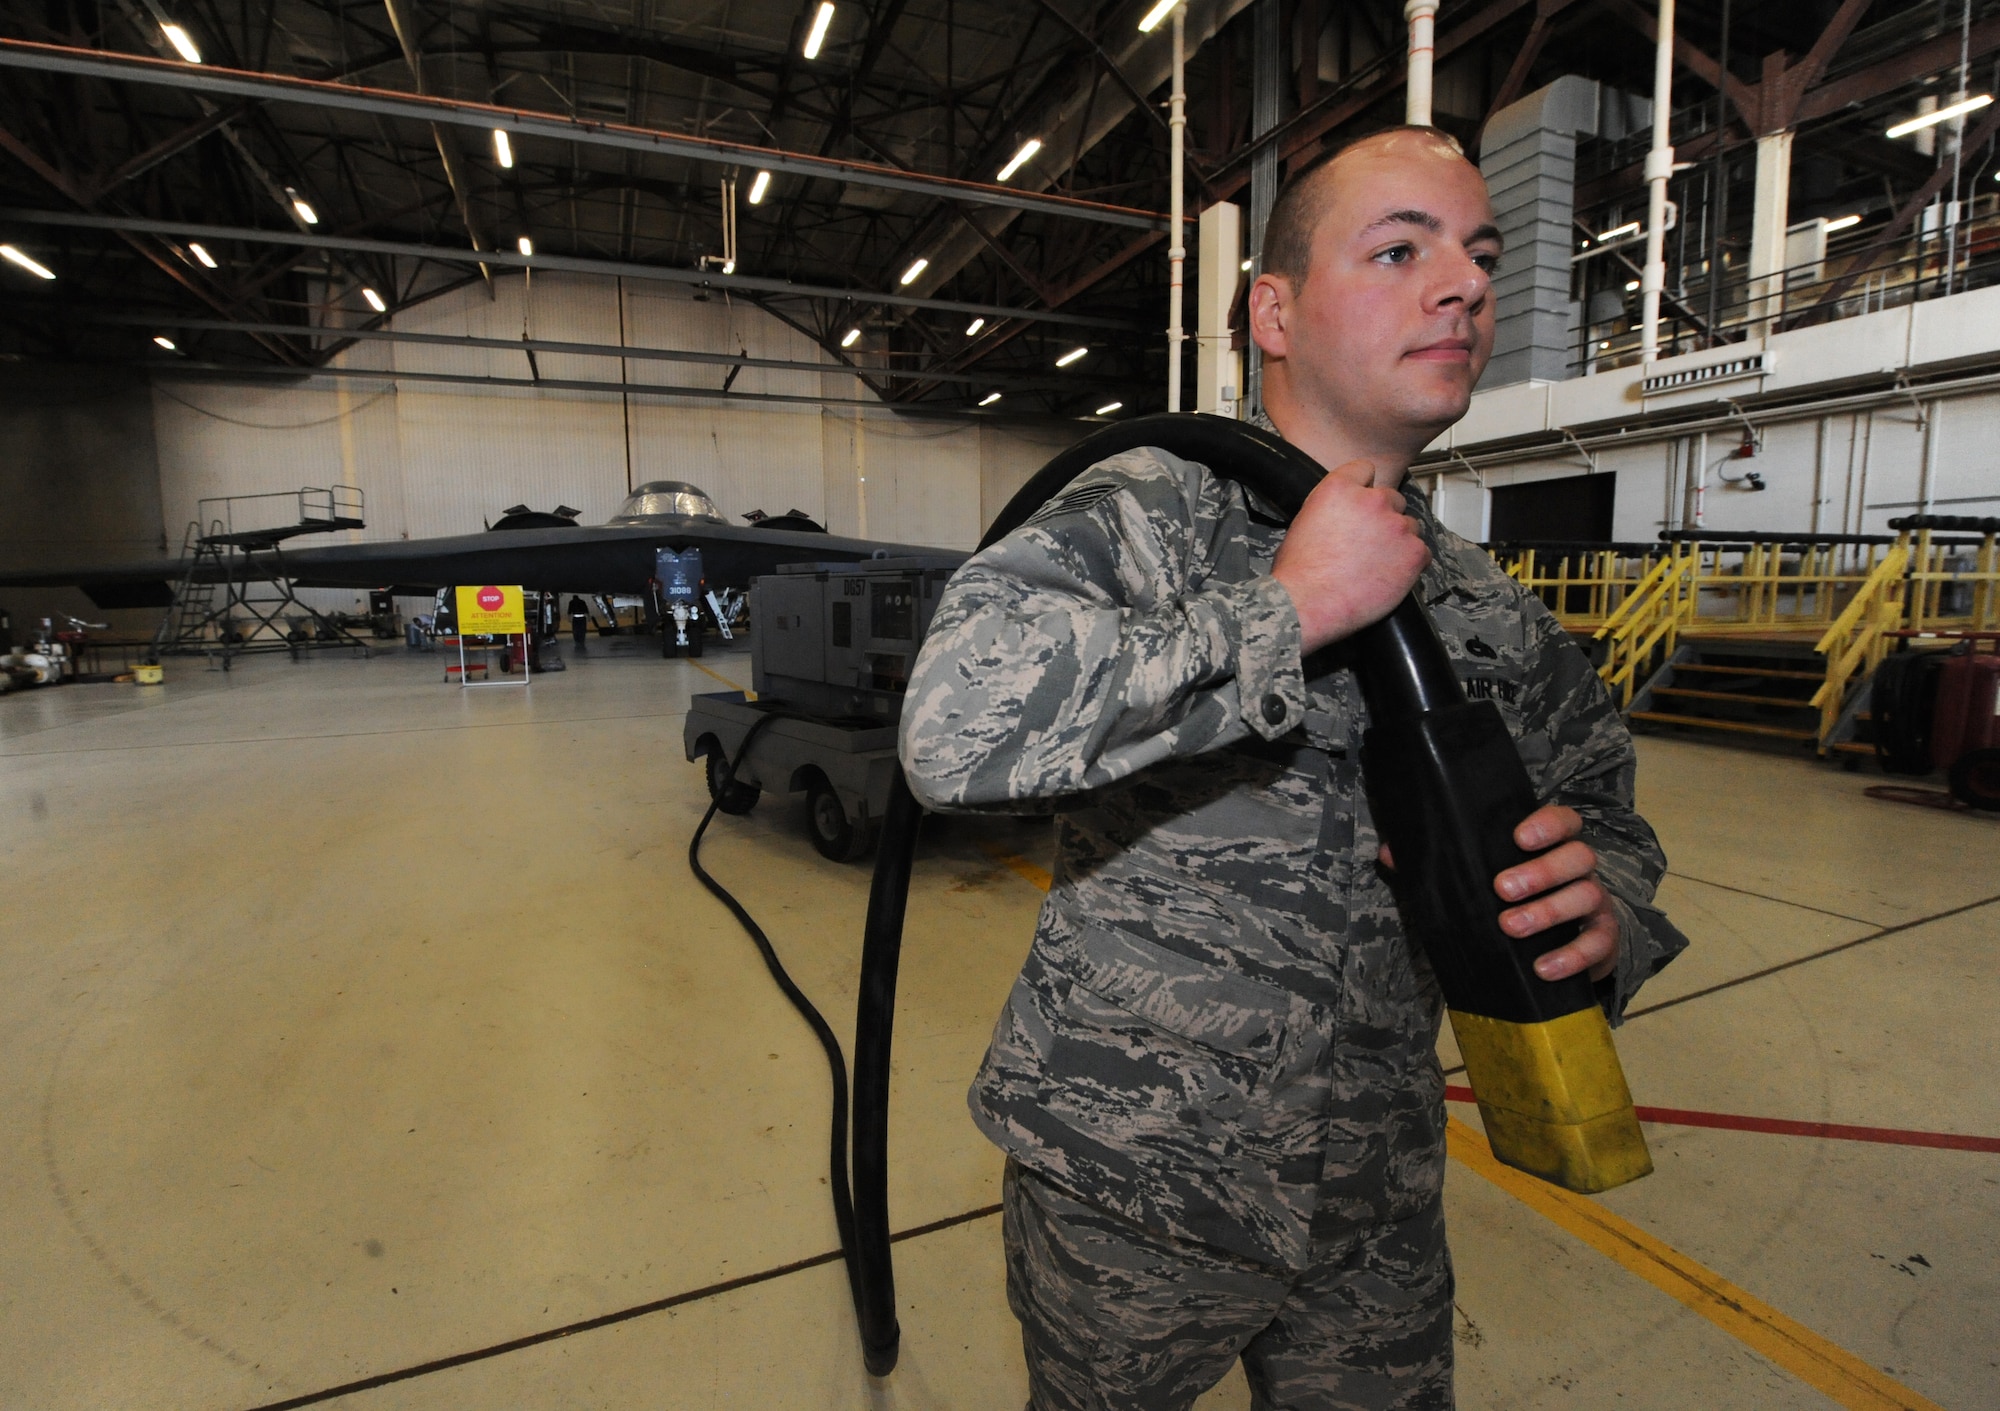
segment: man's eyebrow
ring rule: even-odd
[[[1400,224],[1414,224],[1434,234],[1443,234],[1444,222],[1434,214],[1419,209],[1409,208],[1392,211],[1381,216],[1364,228],[1361,234],[1366,236],[1385,226]]]
[[[1414,207],[1388,212],[1369,224],[1361,233],[1364,238],[1384,227],[1400,224],[1415,225],[1435,235],[1443,235],[1445,228],[1444,222],[1432,213]],[[1484,241],[1490,241],[1504,246],[1504,240],[1497,226],[1487,223],[1475,228],[1463,241],[1468,246]]]

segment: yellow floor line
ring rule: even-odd
[[[1856,1411],[1943,1411],[1936,1404],[1791,1319],[1592,1200],[1554,1187],[1505,1165],[1493,1157],[1483,1135],[1454,1117],[1447,1124],[1448,1153],[1456,1160],[1841,1405]]]
[[[1482,1134],[1453,1117],[1447,1127],[1447,1148],[1454,1159],[1670,1296],[1850,1411],[1938,1411],[1942,1408],[1598,1204],[1505,1166],[1493,1157]],[[1043,891],[1051,887],[1052,874],[1028,860],[995,847],[985,847],[988,854]]]
[[[993,846],[981,845],[984,852],[1045,893],[1052,887],[1052,874],[1031,861]]]
[[[749,698],[754,699],[753,695],[746,688],[724,676],[698,661],[689,660],[688,664],[692,666],[732,689],[742,692]]]

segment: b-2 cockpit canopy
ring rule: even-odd
[[[654,481],[639,485],[626,499],[618,512],[605,522],[613,526],[641,526],[665,518],[700,520],[720,525],[726,523],[717,505],[702,489],[688,482],[672,481]]]

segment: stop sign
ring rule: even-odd
[[[504,606],[506,600],[503,590],[496,586],[487,585],[480,588],[477,594],[476,600],[481,609],[490,612],[496,612]]]

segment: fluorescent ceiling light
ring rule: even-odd
[[[532,256],[534,252],[534,246],[531,238],[524,234],[517,238],[517,249],[522,256]]]
[[[977,335],[985,325],[986,321],[984,317],[980,316],[972,320],[965,330],[965,336],[970,337]]]
[[[803,47],[803,57],[809,60],[817,59],[835,12],[835,7],[831,0],[823,0],[816,14],[810,31]]]
[[[1899,123],[1887,129],[1885,135],[1890,138],[1898,138],[1984,107],[1993,102],[1992,95],[1980,94]]]
[[[747,198],[749,204],[756,205],[761,203],[769,188],[772,174],[767,170],[759,170],[755,178]]]
[[[1043,145],[1039,138],[1032,138],[1027,140],[997,175],[997,181],[1004,183],[1010,179],[1023,165],[1034,157],[1041,149]]]
[[[924,257],[917,257],[906,269],[899,278],[899,283],[904,286],[910,285],[921,275],[928,265],[928,259]]]
[[[843,336],[840,346],[844,349],[853,347],[861,338],[861,330],[857,327],[853,327]]]
[[[1122,408],[1122,401],[1114,401],[1096,409],[1093,415],[1106,416]]]
[[[1087,347],[1079,346],[1056,360],[1055,367],[1062,368],[1072,365],[1087,355],[1089,350]]]
[[[209,269],[218,269],[218,263],[202,244],[190,241],[188,248],[200,264]]]
[[[1141,33],[1150,33],[1172,12],[1180,0],[1161,0],[1139,21],[1138,28]]]
[[[164,23],[161,27],[164,36],[185,61],[191,64],[198,64],[202,62],[200,53],[186,29],[180,25],[172,23]]]
[[[5,259],[45,280],[53,280],[57,277],[53,272],[11,244],[0,244],[0,257]]]
[[[997,402],[1002,399],[1002,394],[998,391],[991,391],[977,404],[981,407],[985,407]]]
[[[176,345],[171,339],[164,335],[156,335],[153,339],[156,345],[167,351],[176,351]]]
[[[1600,233],[1596,238],[1600,243],[1638,232],[1641,228],[1641,222],[1634,220],[1608,231]]]
[[[1828,221],[1825,228],[1827,233],[1831,233],[1849,228],[1859,224],[1862,218],[1860,214],[1852,214]]]
[[[1241,272],[1248,272],[1253,269],[1254,259],[1245,259],[1241,261],[1240,268]]]
[[[318,215],[312,206],[293,188],[288,186],[284,190],[298,219],[308,226],[318,224]]]
[[[385,302],[377,291],[371,287],[364,287],[361,291],[363,298],[376,313],[386,313],[387,307]]]
[[[509,137],[505,130],[495,128],[492,133],[497,162],[503,169],[511,169],[514,165],[514,157]]]

